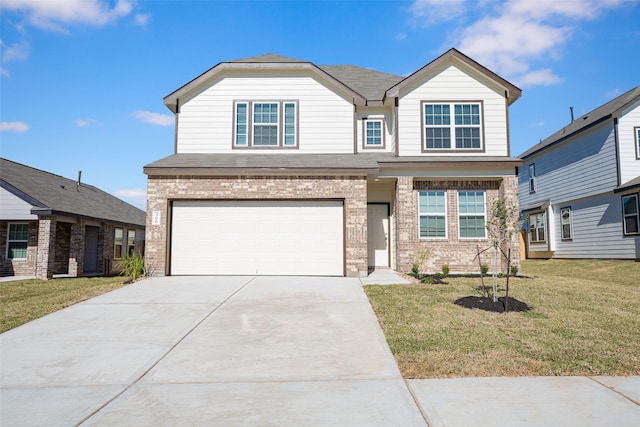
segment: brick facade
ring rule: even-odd
[[[459,239],[457,195],[458,190],[484,191],[487,218],[494,202],[501,196],[509,203],[514,203],[517,210],[517,176],[506,176],[499,180],[415,180],[411,177],[399,177],[396,188],[396,220],[397,236],[396,249],[397,271],[407,272],[423,251],[428,251],[429,255],[424,263],[423,272],[439,272],[445,263],[453,273],[477,272],[479,268],[476,256],[478,247],[481,251],[492,245],[489,239]],[[446,195],[447,210],[447,239],[427,239],[419,237],[419,208],[418,193],[422,190],[444,190]],[[504,250],[511,248],[511,257],[518,266],[520,261],[518,237],[516,233]],[[491,265],[493,251],[490,250],[481,255],[482,262]],[[506,263],[502,263],[501,270],[506,269]]]
[[[167,219],[170,213],[169,200],[216,200],[285,199],[298,200],[309,199],[313,200],[330,199],[344,201],[345,271],[347,276],[367,275],[367,182],[365,176],[241,176],[237,177],[219,176],[148,176],[148,196],[145,257],[148,272],[155,275],[165,275],[168,271],[168,250],[167,245],[170,231]],[[152,212],[161,212],[161,225],[152,225]]]

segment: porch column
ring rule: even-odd
[[[73,277],[78,277],[82,276],[84,265],[84,246],[85,224],[83,220],[78,220],[76,223],[72,224],[71,229],[70,244],[69,265],[68,274]]]
[[[416,226],[417,222],[417,215],[415,212],[415,207],[413,189],[413,177],[407,177],[401,176],[397,178],[395,201],[396,205],[396,226],[397,230],[396,235],[396,253],[397,271],[405,272],[410,270],[414,255],[414,251],[415,237],[417,234]]]
[[[47,280],[53,278],[53,274],[55,261],[55,250],[56,228],[57,220],[55,216],[40,216],[38,223],[38,246],[36,262],[36,278]]]

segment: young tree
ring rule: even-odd
[[[507,258],[510,264],[510,260],[504,252],[502,248],[505,243],[510,242],[514,234],[518,232],[520,227],[520,220],[517,208],[500,197],[493,203],[486,226],[489,238],[494,249],[493,284],[493,293],[492,297],[494,302],[497,302],[497,283],[498,261],[500,253]],[[507,272],[511,266],[507,265]]]

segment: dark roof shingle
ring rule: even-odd
[[[145,212],[91,185],[82,183],[78,186],[76,181],[5,159],[0,157],[0,178],[2,187],[25,199],[34,206],[34,212],[41,211],[49,211],[113,222],[145,227],[146,218]]]

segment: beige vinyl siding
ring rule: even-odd
[[[232,151],[234,108],[234,101],[293,101],[297,102],[299,152],[348,153],[353,152],[354,119],[352,102],[313,78],[299,74],[278,74],[263,76],[247,73],[237,76],[221,76],[200,92],[181,102],[177,138],[177,153],[219,153]]]
[[[640,176],[640,160],[637,159],[635,129],[640,127],[640,101],[623,112],[618,123],[618,133],[620,156],[621,182],[623,184],[639,176]]]
[[[406,156],[424,155],[435,156],[439,155],[444,156],[456,155],[456,150],[452,150],[442,153],[422,153],[422,120],[421,101],[482,101],[483,145],[486,151],[459,153],[466,156],[473,155],[503,156],[508,155],[506,101],[504,96],[458,68],[454,66],[450,66],[417,87],[410,88],[401,93],[398,112],[399,132],[399,155]]]
[[[357,152],[393,152],[395,141],[395,132],[394,134],[395,125],[393,113],[393,107],[368,107],[358,106],[357,113],[357,124],[356,128],[357,134]],[[363,128],[365,119],[363,118],[374,119],[380,119],[384,120],[384,139],[385,147],[384,149],[372,148],[363,148],[364,140]]]
[[[26,202],[4,188],[0,188],[0,220],[32,220],[37,219],[37,216],[30,213],[32,205]]]

